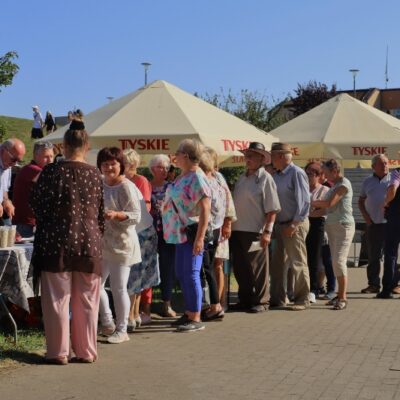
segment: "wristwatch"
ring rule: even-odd
[[[272,231],[268,230],[264,230],[263,233],[266,233],[270,235],[272,234]]]

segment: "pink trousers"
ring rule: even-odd
[[[98,275],[80,272],[64,272],[56,273],[41,271],[41,301],[45,331],[47,350],[46,358],[69,357],[72,350],[78,358],[97,358],[97,328],[101,279]],[[72,316],[70,324],[70,310]]]

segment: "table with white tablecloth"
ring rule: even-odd
[[[30,261],[32,256],[33,248],[33,244],[22,244],[11,247],[0,249],[0,293],[10,301],[29,312],[29,307],[28,298],[34,296],[30,273]]]

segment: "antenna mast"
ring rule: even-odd
[[[386,55],[386,59],[385,76],[385,89],[387,89],[387,85],[389,80],[388,71],[388,46],[387,44]]]

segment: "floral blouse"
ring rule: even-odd
[[[157,232],[163,232],[162,217],[162,208],[168,186],[170,185],[170,182],[165,182],[164,185],[156,187],[152,186],[151,201],[151,209],[150,213],[153,218],[153,224]]]
[[[196,222],[194,217],[198,217],[200,209],[198,204],[201,199],[205,197],[211,197],[211,191],[205,175],[199,168],[197,170],[180,176],[172,183],[168,186],[163,207],[162,219],[164,230],[164,238],[166,242],[174,244],[187,242],[187,237],[185,233],[185,227]]]
[[[102,242],[102,234],[104,230],[104,214],[102,181],[98,169],[83,162],[71,161],[63,161],[58,163],[49,164],[43,170],[31,193],[30,205],[35,214],[37,223],[32,260],[35,272],[42,271],[57,272],[76,271],[101,274]]]

